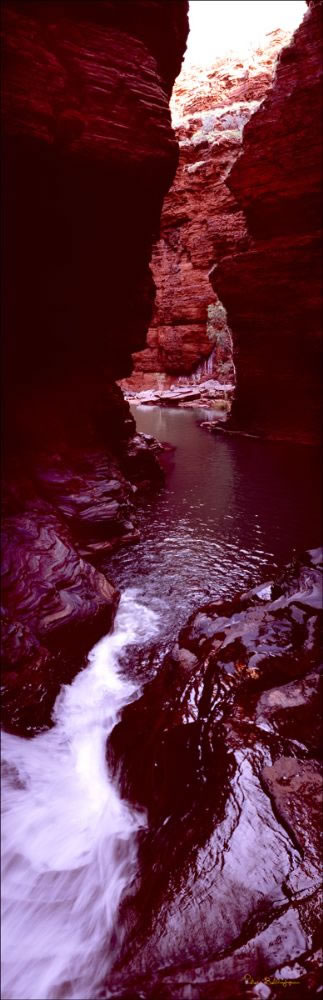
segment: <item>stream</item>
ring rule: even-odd
[[[63,686],[54,708],[55,727],[29,740],[5,732],[2,737],[3,791],[2,844],[2,949],[4,958],[2,976],[2,1000],[73,1000],[86,1000],[95,996],[121,943],[121,931],[117,925],[117,912],[122,893],[130,886],[135,871],[137,830],[145,823],[144,815],[132,810],[122,799],[107,773],[105,756],[106,740],[117,722],[121,709],[136,696],[136,687],[118,673],[120,652],[134,642],[141,643],[157,633],[157,615],[139,603],[133,590],[129,589],[122,595],[112,634],[102,639],[90,652],[87,668],[78,674],[71,685]]]
[[[3,772],[3,1000],[88,1000],[107,994],[100,991],[122,942],[122,929],[117,922],[121,895],[130,891],[136,871],[138,829],[146,824],[145,815],[124,802],[106,770],[105,745],[125,705],[139,696],[141,683],[149,676],[145,651],[158,643],[161,655],[173,640],[193,609],[214,595],[231,596],[252,584],[269,577],[280,562],[289,558],[292,550],[317,546],[320,526],[320,474],[314,449],[209,434],[198,426],[205,414],[197,411],[133,407],[138,429],[172,444],[164,487],[139,503],[138,516],[143,538],[137,545],[119,552],[109,561],[108,574],[123,591],[113,632],[101,640],[89,654],[88,664],[69,685],[64,685],[54,707],[54,727],[29,740],[5,733],[2,740]],[[133,658],[137,668],[129,669]]]

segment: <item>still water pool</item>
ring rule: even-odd
[[[168,463],[164,487],[141,502],[138,512],[141,541],[135,546],[117,553],[107,567],[108,576],[122,589],[130,586],[138,588],[138,597],[160,614],[160,638],[172,640],[193,609],[218,595],[232,596],[250,585],[270,577],[279,564],[290,559],[292,552],[319,545],[321,529],[321,478],[318,454],[315,448],[221,434],[213,434],[200,427],[206,411],[140,406],[131,406],[138,430],[175,446]]]

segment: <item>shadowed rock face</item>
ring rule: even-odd
[[[226,306],[236,348],[237,394],[231,421],[234,427],[270,436],[305,441],[317,440],[320,432],[322,285],[321,277],[322,147],[322,3],[311,5],[290,44],[281,52],[272,89],[244,130],[242,154],[235,163],[227,180],[230,189],[245,213],[252,244],[245,252],[226,256],[211,272],[212,284]]]
[[[43,698],[33,685],[33,670],[41,659],[44,678],[50,661],[58,683],[65,675],[51,651],[59,631],[63,651],[70,635],[79,651],[87,649],[111,624],[118,594],[90,563],[120,544],[127,544],[138,537],[132,518],[134,494],[140,481],[161,476],[153,445],[135,435],[135,424],[114,379],[131,371],[131,353],[144,345],[155,291],[148,263],[164,196],[172,180],[177,162],[177,143],[171,127],[168,101],[174,79],[180,68],[188,27],[186,2],[105,2],[8,3],[3,6],[3,166],[5,198],[3,224],[5,302],[3,320],[6,545],[4,563],[4,660],[6,693],[6,723],[18,725],[20,709],[26,719],[22,695],[19,712],[15,705],[24,672],[34,723]]]
[[[141,698],[125,709],[108,745],[108,760],[118,771],[121,788],[130,800],[148,808],[149,828],[141,848],[142,882],[131,904],[125,906],[124,918],[128,920],[128,935],[122,963],[123,990],[119,993],[116,969],[116,996],[174,997],[186,995],[194,999],[245,995],[244,978],[250,976],[260,983],[266,976],[298,979],[295,996],[310,996],[319,983],[317,950],[320,938],[320,817],[322,801],[322,775],[320,761],[320,624],[322,593],[322,552],[316,549],[271,580],[232,601],[215,601],[194,613],[154,680],[147,685]]]
[[[24,385],[27,374],[52,381],[68,372],[100,371],[101,363],[114,374],[123,374],[135,346],[143,345],[153,297],[152,283],[148,268],[153,234],[158,226],[162,201],[177,166],[177,145],[171,128],[167,92],[179,65],[186,38],[186,3],[172,4],[170,9],[159,3],[112,3],[85,4],[10,4],[4,14],[5,31],[3,113],[5,139],[6,249],[9,289],[6,317],[10,334],[8,349],[14,372]],[[156,26],[153,15],[164,25],[159,44],[161,63],[165,65],[168,33],[175,27],[178,38],[176,60],[170,51],[167,83],[162,79],[156,57]],[[150,27],[154,37],[150,46]]]

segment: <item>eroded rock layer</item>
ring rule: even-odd
[[[244,211],[251,240],[249,248],[240,253],[226,254],[211,274],[212,284],[226,306],[237,353],[237,393],[231,420],[232,426],[248,431],[307,442],[317,440],[320,432],[322,293],[321,257],[322,179],[322,2],[311,5],[289,45],[281,51],[272,88],[244,130],[242,154],[233,166],[227,180],[230,190]]]
[[[131,371],[131,352],[144,346],[155,291],[149,267],[153,237],[158,229],[162,200],[175,174],[178,146],[171,125],[168,101],[175,75],[179,72],[188,28],[186,3],[129,0],[119,2],[44,2],[9,3],[3,7],[3,46],[4,266],[4,391],[5,481],[4,614],[5,722],[19,726],[19,719],[41,722],[46,698],[43,681],[51,663],[55,692],[67,669],[62,664],[68,635],[81,653],[110,626],[118,594],[92,563],[98,561],[101,552],[136,539],[136,529],[132,519],[134,494],[140,482],[160,473],[152,444],[135,435],[135,425],[114,379]],[[73,669],[80,668],[74,651]],[[25,707],[27,689],[31,712]]]
[[[243,128],[265,95],[271,83],[277,55],[290,36],[278,29],[267,36],[264,48],[249,52],[244,61],[219,57],[210,68],[186,68],[176,82],[172,98],[172,113],[180,148],[179,164],[173,185],[166,198],[162,214],[161,236],[153,251],[152,266],[157,291],[154,311],[145,350],[134,354],[134,374],[123,384],[127,390],[167,388],[176,381],[174,376],[195,374],[198,380],[213,376],[226,383],[234,381],[234,369],[232,361],[232,341],[225,311],[210,285],[208,273],[213,264],[226,254],[244,250],[249,246],[249,238],[243,213],[226,184],[228,171],[240,152]]]

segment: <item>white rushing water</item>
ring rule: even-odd
[[[137,601],[135,590],[129,589],[122,595],[113,633],[101,640],[90,653],[87,668],[79,673],[72,684],[62,688],[54,708],[55,727],[29,740],[5,733],[2,739],[4,770],[2,797],[3,874],[2,893],[3,904],[2,949],[3,955],[2,1000],[82,1000],[96,997],[120,942],[116,929],[116,919],[121,896],[130,889],[136,867],[136,832],[145,822],[145,816],[134,810],[122,799],[108,772],[106,762],[106,741],[117,721],[122,707],[136,696],[136,686],[119,673],[120,654],[128,644],[145,641],[157,633],[157,615]]]

